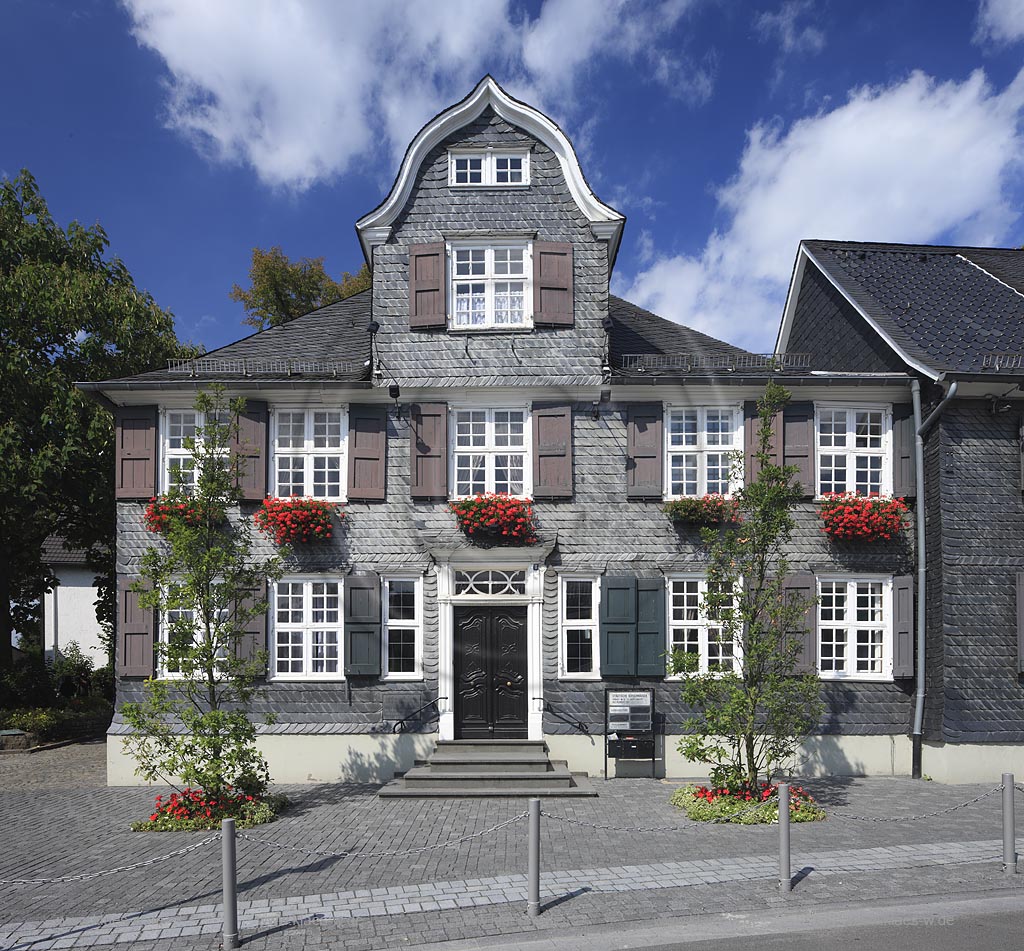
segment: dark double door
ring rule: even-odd
[[[526,607],[483,606],[457,606],[454,610],[455,650],[455,736],[460,739],[525,739],[528,734]]]

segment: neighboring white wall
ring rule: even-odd
[[[55,637],[59,651],[72,641],[76,642],[83,652],[92,659],[97,668],[107,665],[108,657],[101,639],[101,629],[96,618],[95,607],[97,592],[94,582],[94,572],[89,568],[73,566],[58,566],[54,569],[59,583],[53,590],[46,593],[43,600],[44,644],[47,659],[52,661]]]
[[[1017,783],[1024,781],[1024,745],[1008,744],[940,744],[924,743],[922,753],[922,773],[937,782],[953,784],[960,783],[983,783],[1000,784],[1002,773],[1012,773]]]

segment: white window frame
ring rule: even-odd
[[[530,185],[530,151],[526,149],[503,149],[485,148],[452,150],[448,151],[448,185],[457,188],[522,188]],[[481,158],[481,182],[457,182],[457,159]],[[500,174],[498,167],[498,159],[517,159],[522,160],[522,182],[499,182]]]
[[[524,238],[503,240],[469,239],[449,240],[446,244],[447,315],[448,329],[454,332],[513,331],[533,329],[533,241]],[[484,323],[475,325],[457,323],[456,284],[484,284],[485,304]],[[504,282],[523,283],[523,320],[518,323],[495,323],[495,285]],[[495,273],[494,252],[500,250],[523,250],[523,273],[521,277],[516,275],[500,275]],[[485,255],[484,274],[477,276],[457,276],[456,271],[456,255],[457,251],[483,251]]]
[[[822,402],[815,403],[814,426],[814,481],[816,498],[824,497],[821,490],[821,458],[823,454],[846,456],[847,492],[856,491],[849,486],[855,482],[855,456],[860,455],[881,456],[881,468],[879,494],[885,496],[892,494],[893,484],[892,405],[875,403]],[[822,447],[820,443],[821,412],[841,410],[853,415],[859,412],[880,412],[882,416],[882,446],[880,450],[870,449],[866,450],[848,446],[837,451],[832,447]],[[848,426],[847,439],[853,435]]]
[[[347,405],[276,404],[271,407],[268,420],[269,427],[270,465],[269,473],[270,495],[279,497],[278,456],[302,457],[304,461],[303,485],[307,490],[302,497],[322,499],[326,501],[341,503],[347,501],[348,473],[348,453],[349,423]],[[323,456],[339,459],[340,494],[335,497],[313,495],[315,458]],[[314,447],[313,421],[315,412],[340,412],[341,444],[340,449]],[[304,413],[304,426],[303,447],[299,449],[278,449],[278,428],[280,413]]]
[[[170,430],[172,414],[189,414],[195,417],[195,429],[198,433],[206,424],[206,417],[204,413],[193,408],[164,407],[160,411],[159,417],[160,431],[160,492],[164,494],[171,492],[174,487],[171,483],[170,474],[170,464],[173,459],[192,459],[192,453],[183,446],[175,448],[170,447],[171,437]],[[190,488],[194,491],[197,482],[193,481]],[[193,478],[198,479],[198,473],[193,470]]]
[[[708,582],[707,575],[698,573],[674,573],[666,576],[666,653],[670,658],[676,650],[673,634],[673,628],[695,628],[698,632],[698,653],[699,661],[698,672],[702,674],[709,673],[709,658],[708,654],[709,630],[718,626],[705,614],[704,605]],[[697,620],[673,621],[673,585],[677,582],[697,582],[700,614]],[[739,666],[742,659],[742,645],[739,639],[733,636],[733,666],[732,673],[740,673]],[[681,680],[687,675],[683,672],[669,675],[665,679],[672,680]],[[715,671],[711,673],[723,674],[730,671]]]
[[[385,681],[423,681],[423,591],[422,576],[411,573],[396,573],[383,576],[382,582],[382,650],[381,679]],[[412,629],[414,633],[414,649],[415,665],[413,672],[390,672],[389,667],[389,644],[391,627],[405,630]],[[414,621],[397,619],[392,623],[390,616],[390,585],[397,581],[414,583],[415,610],[416,616]]]
[[[731,456],[744,451],[744,423],[742,406],[737,404],[704,404],[698,405],[676,404],[666,404],[664,410],[664,473],[665,499],[698,498],[708,494],[707,455],[717,453]],[[673,456],[697,455],[697,491],[695,495],[672,492],[672,466]],[[733,445],[728,447],[707,445],[707,411],[732,412],[733,424],[732,431]],[[685,412],[697,412],[697,446],[672,446],[672,416]],[[729,490],[725,495],[730,496],[742,487],[742,466],[733,466],[731,457],[729,463]]]
[[[817,671],[820,679],[834,681],[858,681],[893,682],[893,653],[894,631],[893,602],[893,576],[887,575],[853,573],[845,574],[828,573],[816,576],[815,593],[817,597],[815,634],[816,642]],[[846,599],[848,611],[856,611],[856,601],[855,584],[868,583],[880,584],[882,588],[882,670],[878,673],[852,670],[840,671],[823,671],[821,667],[822,629],[826,627],[838,627],[848,631],[846,643],[848,664],[856,666],[856,638],[848,636],[859,628],[873,628],[877,626],[870,623],[858,624],[855,618],[838,624],[821,620],[822,583],[844,583],[847,588]]]
[[[490,404],[486,406],[462,404],[450,404],[449,409],[448,484],[450,499],[455,500],[472,497],[477,493],[458,494],[456,474],[457,473],[456,456],[460,454],[485,455],[485,492],[493,492],[495,483],[494,474],[494,456],[501,454],[518,454],[518,448],[510,452],[508,447],[494,446],[494,413],[510,411],[522,412],[524,417],[523,448],[523,488],[521,494],[509,496],[513,498],[533,498],[533,481],[532,411],[530,404],[513,403],[509,404]],[[457,416],[459,412],[486,412],[485,447],[469,447],[463,451],[457,445]]]
[[[267,681],[291,682],[344,681],[345,649],[344,615],[345,611],[344,592],[344,579],[339,575],[284,575],[272,585],[270,592],[269,615],[270,633]],[[312,672],[313,644],[312,632],[314,630],[336,630],[338,635],[338,673]],[[303,635],[303,670],[299,673],[277,671],[277,638],[279,629],[291,631],[300,630]],[[336,583],[338,587],[338,619],[336,623],[325,623],[314,624],[312,620],[312,587],[313,583]],[[277,614],[279,585],[302,583],[303,609],[303,621],[299,624],[287,623],[279,626]]]
[[[600,646],[600,575],[581,572],[559,575],[558,620],[558,679],[568,681],[597,681],[602,680]],[[569,672],[567,668],[567,631],[581,629],[590,630],[592,646],[592,670],[588,672]],[[567,595],[567,587],[569,582],[590,582],[592,595],[592,618],[586,619],[566,619]]]

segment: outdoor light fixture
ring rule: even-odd
[[[600,409],[601,405],[609,403],[611,399],[611,389],[605,388],[600,391],[599,399],[593,402],[591,410],[591,416],[593,420],[598,420],[600,416]]]
[[[367,327],[367,332],[371,335],[375,335],[380,329],[380,324],[375,320],[371,320]]]
[[[395,415],[396,419],[402,419],[402,408],[399,402],[401,393],[399,385],[393,382],[389,386],[388,392],[390,398],[394,400],[395,406]]]

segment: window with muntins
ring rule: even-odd
[[[455,186],[473,186],[488,187],[517,186],[529,184],[529,151],[496,151],[481,151],[449,152],[449,184]]]
[[[486,246],[451,244],[449,254],[450,286],[450,328],[469,330],[524,328],[532,326],[532,259],[529,242],[520,242]]]
[[[891,493],[891,411],[883,407],[844,407],[818,406],[816,412],[816,425],[818,494],[841,493],[855,493],[865,496]]]
[[[670,653],[681,652],[696,655],[699,659],[698,672],[737,672],[740,653],[739,645],[724,635],[720,612],[707,612],[706,600],[710,585],[704,577],[672,578],[669,583],[670,610],[669,615],[669,640],[668,649]]]
[[[162,491],[168,492],[177,489],[191,494],[195,491],[199,474],[196,467],[192,448],[207,422],[205,414],[195,410],[166,410],[163,416]],[[229,416],[225,413],[211,418],[211,422],[217,421],[226,426],[229,422]]]
[[[384,579],[384,679],[420,679],[422,675],[422,614],[419,578],[411,577],[389,577]]]
[[[892,675],[892,632],[891,579],[867,578],[818,579],[818,664],[821,677],[828,679],[889,679]]]
[[[668,494],[670,498],[697,497],[712,493],[726,495],[738,487],[731,478],[734,453],[742,450],[742,410],[737,407],[669,407],[665,429],[666,435],[666,457]]]
[[[529,462],[528,429],[529,415],[525,409],[455,409],[452,414],[452,460],[454,493],[457,498],[490,492],[522,497],[528,493],[527,478],[530,473]]]
[[[342,583],[338,580],[285,578],[275,585],[272,616],[274,623],[271,657],[271,676],[275,679],[343,679],[342,656],[343,617],[342,606]]]
[[[344,498],[346,483],[345,450],[347,424],[346,413],[340,408],[309,409],[303,408],[277,408],[273,415],[273,465],[274,481],[273,494],[279,497],[311,497],[328,500],[340,500]]]
[[[598,588],[596,578],[564,576],[560,579],[560,676],[565,679],[600,679],[598,611]]]

